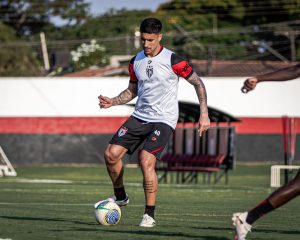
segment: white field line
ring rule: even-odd
[[[3,182],[8,182],[27,183],[36,183],[55,184],[107,184],[111,185],[111,182],[107,181],[102,182],[100,181],[91,181],[69,180],[49,179],[38,179],[18,178],[10,178],[8,179],[0,179],[0,183]],[[167,187],[186,188],[193,188],[197,185],[176,184],[159,184],[160,187]],[[129,186],[143,186],[143,184],[141,183],[134,183],[126,182],[126,185]],[[210,191],[215,191],[213,190],[207,190]]]
[[[39,183],[56,184],[70,184],[74,183],[73,181],[69,180],[63,180],[47,179],[16,179],[15,182],[30,183]]]
[[[204,186],[205,185],[196,185],[190,184],[192,185],[182,184],[159,184],[159,188],[183,188],[186,190],[208,193],[214,193],[218,192],[221,193],[225,193],[239,191],[245,191],[249,192],[264,191],[271,192],[272,190],[271,188],[251,187],[251,189],[246,186],[245,187],[244,189],[217,189],[213,187],[213,184],[210,189],[206,188],[204,189],[200,188]],[[13,183],[13,182],[18,183],[30,183],[37,184],[35,183],[44,184],[84,184],[89,185],[87,184],[104,185],[111,185],[111,181],[90,181],[70,180],[48,179],[36,179],[22,178],[16,177],[18,178],[7,178],[1,179],[0,177],[0,184],[8,182]],[[141,187],[144,185],[141,183],[134,183],[126,182],[126,186],[137,187]],[[205,186],[208,187],[209,185]]]
[[[35,205],[42,206],[89,206],[93,208],[94,206],[94,204],[90,203],[23,203],[25,202],[20,203],[16,203],[0,202],[0,206],[3,205],[13,205],[32,206],[37,206]],[[168,217],[171,217],[171,219],[173,219],[172,217],[177,216],[177,218],[179,214],[181,216],[200,217],[227,217],[228,215],[221,214],[217,214],[211,213],[212,214],[202,213],[198,213],[200,214],[194,213],[190,213],[186,214],[180,213],[181,214],[171,213],[166,213],[168,214],[160,213],[156,213],[156,215]],[[143,204],[138,205],[136,204],[129,204],[131,205],[127,207],[133,207],[133,208],[137,207],[140,208],[144,206]]]
[[[8,182],[13,183],[11,182],[22,183],[36,183],[55,184],[107,184],[111,185],[111,182],[107,181],[102,181],[104,182],[98,181],[89,181],[73,180],[69,180],[51,179],[37,179],[19,178],[11,178],[7,179],[0,179],[0,183],[3,182],[3,183]],[[142,183],[129,183],[125,185],[134,186],[142,186]]]

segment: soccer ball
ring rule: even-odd
[[[119,206],[113,201],[109,199],[98,202],[98,203],[95,204],[95,215],[96,219],[99,224],[108,226],[111,225],[115,225],[120,221],[121,217],[121,211]]]

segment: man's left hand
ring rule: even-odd
[[[200,116],[198,124],[198,132],[200,137],[202,136],[205,131],[207,131],[208,127],[209,129],[210,124],[210,120],[208,114],[204,114],[200,115]]]

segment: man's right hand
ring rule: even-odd
[[[113,103],[112,99],[101,95],[99,97],[98,95],[99,103],[100,108],[108,108],[112,106],[113,104]]]
[[[258,82],[257,78],[253,77],[246,79],[246,81],[244,83],[243,88],[242,86],[241,90],[243,93],[247,93],[252,90],[254,90]]]

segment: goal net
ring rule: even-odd
[[[0,177],[7,176],[17,176],[17,174],[15,170],[8,159],[3,150],[1,146],[0,147]]]

